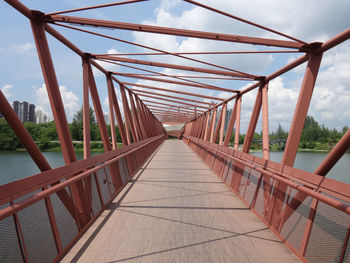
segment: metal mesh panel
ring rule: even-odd
[[[59,233],[61,241],[63,247],[66,247],[73,239],[76,236],[78,232],[77,226],[74,219],[70,214],[66,208],[56,194],[50,195],[51,199],[53,208]],[[68,193],[70,193],[69,188],[65,188]]]
[[[241,176],[242,174],[240,184],[238,187],[238,192],[240,195],[241,197],[244,193],[245,187],[247,183],[249,175],[250,175],[251,169],[248,167],[243,166],[241,172]]]
[[[227,182],[228,174],[229,174],[228,172],[230,169],[231,165],[231,161],[229,158],[225,163],[224,170],[223,168],[222,178],[225,183]]]
[[[227,170],[227,174],[225,178],[225,182],[227,185],[231,185],[232,179],[232,171],[233,165],[232,161],[231,161],[228,166]]]
[[[17,235],[15,224],[13,217],[14,216],[10,216],[2,220],[0,220],[0,262],[22,262],[22,256],[20,247]],[[9,206],[10,205],[6,203],[1,205],[0,206],[0,210]]]
[[[244,199],[246,200],[248,204],[251,204],[253,200],[257,186],[259,179],[261,176],[262,175],[258,172],[254,170],[251,170],[248,180],[248,183],[245,192]]]
[[[91,188],[92,186],[91,193],[91,199],[92,207],[94,215],[96,215],[99,210],[100,210],[102,206],[101,205],[100,197],[99,196],[97,187],[95,177],[96,176],[92,175],[91,182]]]
[[[57,252],[55,243],[44,199],[22,210],[17,213],[21,227],[29,261],[32,262],[50,262],[57,256]]]
[[[122,160],[121,158],[118,162],[120,174],[123,186],[126,182],[128,177],[128,175],[125,170],[124,164],[123,160],[124,162],[124,157]]]
[[[257,213],[262,216],[264,216],[264,195],[263,182],[261,182],[258,192],[258,193],[254,208]]]
[[[101,193],[103,198],[103,202],[104,204],[108,202],[110,198],[111,197],[109,188],[108,184],[110,181],[108,183],[108,180],[106,177],[105,170],[103,167],[96,172],[100,187]]]
[[[323,203],[319,202],[316,212],[305,256],[309,262],[338,262],[340,254],[341,254],[346,234],[350,220],[350,216],[330,206]]]
[[[293,247],[299,251],[303,237],[307,220],[309,216],[309,210],[312,199],[311,197],[307,197],[302,203],[293,213],[288,219],[283,226],[281,230],[281,234]],[[292,191],[289,200],[290,201],[291,199],[294,195],[296,191]],[[288,193],[288,187],[287,189],[286,193],[287,191]]]

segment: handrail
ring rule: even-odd
[[[157,140],[165,136],[164,135],[160,135],[149,141],[145,143],[140,146],[136,147],[105,162],[101,165],[95,166],[95,167],[81,173],[81,174],[77,175],[46,189],[18,203],[13,204],[10,206],[0,210],[0,220],[4,219],[12,214],[21,210],[31,205],[32,204],[37,202],[54,193],[68,185],[78,181],[95,172],[101,168],[106,166],[117,161],[122,158],[136,151]],[[10,199],[15,199],[14,194]],[[38,189],[42,188],[38,185]],[[117,189],[117,193],[118,191],[121,189]]]
[[[307,187],[291,182],[290,179],[284,177],[280,174],[268,171],[267,170],[236,157],[222,151],[217,148],[217,149],[203,143],[199,142],[200,140],[196,139],[195,141],[191,136],[184,135],[184,138],[196,144],[201,145],[205,145],[205,147],[212,149],[227,157],[237,161],[245,165],[258,171],[263,174],[271,177],[276,180],[286,184],[291,187],[308,195],[313,197],[318,200],[346,213],[350,215],[350,206],[344,203],[323,195],[319,192],[314,191]]]

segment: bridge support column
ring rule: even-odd
[[[236,118],[235,135],[234,142],[234,149],[237,150],[238,150],[239,146],[239,142],[240,128],[240,123],[241,109],[242,97],[240,94],[236,101],[237,105]]]
[[[70,133],[58,84],[51,55],[46,36],[43,23],[39,21],[31,21],[31,25],[36,46],[47,91],[53,115],[55,122],[64,160],[66,164],[68,164],[76,161],[76,157]],[[91,218],[90,211],[91,211],[84,187],[83,183],[79,181],[71,187],[72,194],[77,214],[77,224],[79,229],[83,228]]]
[[[236,119],[237,105],[238,97],[237,97],[234,104],[234,107],[233,107],[230,119],[226,133],[225,139],[224,142],[224,146],[228,148],[230,140],[233,130]]]
[[[105,152],[111,151],[112,149],[105,121],[100,101],[99,96],[94,77],[90,62],[89,61],[85,61],[87,64],[89,76],[89,84],[90,92],[93,103],[98,124],[102,141],[103,143]],[[111,174],[112,182],[116,191],[122,186],[121,175],[120,177],[119,167],[117,163],[114,163],[109,166],[109,169]]]
[[[217,107],[216,106],[213,110],[212,118],[211,121],[210,136],[210,142],[213,142],[214,135],[215,129],[215,124],[217,111]]]
[[[124,112],[126,129],[127,133],[128,144],[131,144],[130,136],[129,134],[129,130],[127,129],[130,129],[133,141],[133,142],[137,142],[138,140],[136,136],[136,133],[133,126],[132,121],[130,114],[130,111],[125,92],[125,89],[123,85],[120,85],[120,90],[122,98]]]
[[[112,101],[118,125],[119,131],[121,136],[122,142],[124,146],[128,145],[128,143],[126,137],[124,126],[122,119],[118,102],[114,88],[112,79],[111,74],[106,75],[106,76],[108,91],[109,96],[112,98]]]
[[[304,77],[295,111],[287,140],[286,145],[282,159],[282,164],[293,167],[302,131],[309,107],[318,72],[322,58],[322,53],[318,53],[310,56]],[[270,202],[269,216],[268,220],[277,231],[280,227],[281,219],[281,214],[287,187],[284,183],[278,183],[274,191],[272,199]]]

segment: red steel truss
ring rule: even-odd
[[[140,2],[144,0],[131,0],[48,13],[31,10],[17,0],[4,0],[10,5],[29,19],[65,163],[63,167],[52,169],[0,90],[0,111],[42,173],[0,186],[0,220],[12,220],[5,231],[15,230],[15,242],[24,263],[31,261],[26,233],[22,229],[22,219],[18,216],[21,211],[28,211],[43,201],[55,247],[57,254],[50,261],[58,261],[73,245],[135,174],[147,159],[168,136],[162,121],[185,123],[181,131],[169,131],[169,135],[183,139],[254,213],[303,261],[308,262],[308,253],[315,241],[311,237],[318,228],[316,217],[318,213],[337,214],[341,221],[331,221],[327,233],[338,230],[332,237],[324,236],[338,245],[333,258],[335,262],[344,262],[349,259],[350,213],[350,185],[324,177],[350,147],[350,129],[342,138],[315,171],[311,173],[293,168],[301,135],[324,52],[337,46],[350,38],[350,28],[323,43],[307,43],[296,38],[195,1],[184,0],[189,3],[275,34],[288,40],[262,38],[130,23],[64,15],[68,13]],[[83,104],[84,160],[77,161],[46,33],[51,35],[70,49],[81,58],[83,81]],[[268,89],[270,81],[306,62],[306,69],[281,163],[269,161],[269,130]],[[219,41],[277,47],[282,49],[276,50],[184,52],[171,52],[80,28],[81,25],[114,29]],[[196,59],[191,55],[207,55],[216,56],[232,54],[258,54],[263,53],[304,53],[299,57],[270,75],[264,76],[244,72],[207,61]],[[55,29],[57,27],[83,32],[91,36],[147,49],[152,52],[107,54],[89,53],[83,51]],[[91,98],[104,148],[103,154],[91,158],[90,147],[89,102]],[[243,145],[239,147],[240,124],[245,94],[257,89],[257,93]],[[94,74],[93,67],[106,76],[111,130],[109,136]],[[249,154],[260,111],[262,115],[263,159]],[[58,209],[63,209],[76,230],[67,243],[62,236],[61,223],[55,214]],[[144,59],[134,59],[124,56],[167,56],[203,66],[201,67]],[[253,81],[244,89],[234,89],[213,85],[211,81],[220,79],[235,81]],[[129,73],[109,71],[97,62],[103,61],[147,73]],[[150,68],[186,71],[187,75],[180,73],[169,74],[148,69]],[[119,127],[122,147],[118,147],[115,125]],[[294,228],[299,234],[294,241],[290,237]],[[296,219],[302,208],[306,211],[302,219]],[[125,78],[138,79],[138,83],[126,82]],[[229,147],[231,137],[234,133],[233,146]],[[186,91],[197,87],[198,93]],[[189,80],[200,77],[204,82]],[[57,208],[57,200],[62,203],[62,208]],[[231,116],[227,116],[227,109],[232,110]],[[219,90],[226,98],[217,96]],[[141,67],[129,66],[135,63]],[[163,86],[153,86],[154,82]]]

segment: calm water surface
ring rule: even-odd
[[[0,152],[0,185],[26,177],[40,172],[30,157],[26,152]],[[295,164],[295,168],[313,172],[325,157],[328,153],[320,153],[298,152]],[[328,178],[332,178],[350,184],[350,154],[345,154],[332,170],[331,170],[327,176]],[[62,153],[56,152],[44,152],[43,154],[53,168],[64,165]],[[281,161],[283,152],[270,152],[270,159],[277,162]],[[83,157],[83,153],[77,153],[77,157],[80,161]],[[262,152],[257,152],[252,154],[261,157],[262,157]],[[97,155],[100,153],[92,153],[92,155]]]
[[[29,155],[25,152],[0,152],[0,185],[14,181],[28,176],[36,174],[40,172],[36,165]],[[44,156],[51,166],[53,168],[59,167],[64,165],[62,153],[58,152],[43,152]],[[79,160],[83,159],[83,153],[77,153],[77,159]],[[99,153],[94,152],[90,155],[98,155]]]

